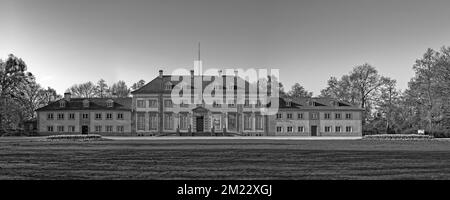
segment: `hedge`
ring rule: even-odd
[[[49,136],[48,135],[47,140],[98,140],[102,139],[102,135],[90,134],[88,135],[55,135]]]
[[[378,135],[368,135],[363,137],[363,139],[368,140],[430,140],[434,138],[433,136],[428,135],[410,134],[382,134]]]

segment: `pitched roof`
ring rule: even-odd
[[[316,97],[310,98],[303,97],[305,98],[301,98],[289,99],[279,98],[279,108],[284,109],[304,109],[325,110],[364,110],[357,105],[331,98]],[[290,106],[287,105],[287,102],[291,102]]]
[[[57,101],[49,103],[48,105],[40,108],[35,111],[53,111],[62,110],[60,111],[67,110],[131,110],[132,104],[132,98],[71,98],[69,102],[64,99],[61,99]],[[88,99],[89,103],[89,107],[83,107],[83,101]],[[113,106],[108,108],[107,104],[108,100],[113,100]],[[65,106],[61,108],[60,103],[61,101],[65,101]]]
[[[140,88],[136,90],[131,92],[131,94],[156,94],[165,93],[170,94],[172,90],[165,90],[163,85],[169,82],[174,86],[182,82],[183,78],[190,78],[189,82],[190,84],[192,80],[191,76],[177,76],[165,75],[161,78],[157,77],[145,85]],[[204,89],[209,85],[214,82],[217,76],[199,76],[197,75],[193,78],[198,78],[202,77],[203,78],[202,85],[202,89]],[[226,86],[226,80],[232,78],[234,83],[234,77],[236,76],[224,76],[226,75],[222,76],[223,80],[223,81],[222,85]],[[245,87],[248,88],[249,84],[249,82],[245,80],[240,77],[238,77],[239,81],[243,81],[245,83]],[[173,80],[171,79],[175,79],[175,77],[179,77],[179,80]],[[191,88],[194,89],[194,85],[191,84]]]

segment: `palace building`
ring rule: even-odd
[[[146,136],[166,136],[171,135],[185,136],[208,135],[239,136],[362,136],[362,109],[349,103],[328,98],[313,98],[285,99],[272,96],[270,79],[264,90],[258,84],[254,85],[241,78],[236,70],[234,75],[223,75],[220,70],[217,76],[207,76],[197,72],[202,72],[200,59],[194,63],[195,70],[191,70],[189,75],[181,76],[165,75],[161,69],[159,75],[147,84],[136,90],[131,92],[133,98],[71,98],[71,93],[66,93],[64,98],[36,110],[37,116],[38,131],[40,135],[61,134],[85,134],[92,133],[107,135],[125,136],[129,135]],[[263,111],[275,108],[276,112],[269,114]]]

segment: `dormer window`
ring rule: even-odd
[[[330,102],[330,105],[335,106],[338,104],[334,101],[332,99]]]
[[[286,105],[287,107],[291,107],[291,102],[290,101],[286,101]]]
[[[83,102],[83,106],[84,108],[88,108],[89,106],[89,100],[84,100]]]
[[[66,106],[66,102],[63,100],[64,101],[60,101],[60,108],[64,108]]]
[[[172,90],[173,88],[173,86],[171,82],[166,82],[164,86],[164,89],[167,90]]]
[[[106,103],[106,104],[108,108],[112,108],[114,104],[114,101],[112,100],[108,100]]]

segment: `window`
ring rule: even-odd
[[[170,108],[173,107],[173,103],[171,99],[168,99],[164,100],[164,105],[166,108]]]
[[[152,130],[157,130],[158,128],[158,114],[156,113],[150,113],[149,125],[149,129]]]
[[[107,126],[106,127],[106,132],[113,132],[113,126],[109,125]]]
[[[68,126],[68,132],[75,132],[75,126]]]
[[[219,104],[215,101],[213,101],[213,107],[218,108],[222,107],[221,106],[221,104]]]
[[[83,119],[89,119],[89,114],[87,113],[83,113],[82,116]]]
[[[341,131],[341,126],[336,126],[335,128],[335,132],[341,132],[342,130]]]
[[[137,113],[137,130],[145,130],[145,113]]]
[[[256,130],[261,130],[265,129],[263,127],[263,116],[259,114],[256,114],[255,117],[255,122]]]
[[[64,132],[64,126],[57,126],[57,131],[60,132]]]
[[[173,86],[171,82],[166,82],[164,88],[166,90],[172,90],[173,88]]]
[[[352,126],[346,126],[346,132],[352,132],[353,130],[352,131]]]
[[[108,108],[112,108],[113,106],[113,101],[112,100],[108,100],[107,102],[107,106]]]
[[[292,119],[292,113],[288,113],[287,115],[287,119]]]
[[[152,108],[157,108],[158,106],[157,100],[155,99],[151,99],[153,100],[149,100],[149,107]]]
[[[164,116],[164,128],[167,130],[172,130],[174,125],[174,123],[173,114],[171,113],[165,113]]]
[[[303,126],[299,126],[298,128],[298,132],[304,132],[304,127]]]
[[[97,120],[101,120],[102,118],[102,114],[100,113],[96,113],[95,116],[96,121]]]
[[[114,115],[111,113],[107,113],[106,116],[107,121],[108,120],[112,120],[114,118],[112,116]]]
[[[282,132],[282,127],[279,126],[276,128],[277,132]]]
[[[83,106],[84,108],[88,108],[89,106],[89,101],[88,100],[84,100],[83,102]]]
[[[136,102],[137,106],[137,108],[145,108],[145,101],[143,100],[137,100],[137,104]]]
[[[335,115],[335,119],[341,119],[341,114],[340,113],[336,113]]]
[[[259,108],[260,106],[261,108],[262,104],[260,100],[257,100],[255,107]]]
[[[69,118],[70,120],[74,120],[75,118],[75,113],[69,113]]]
[[[325,126],[325,132],[331,132],[331,128],[333,127],[329,126]]]
[[[249,113],[245,113],[244,116],[244,130],[252,130],[252,123],[251,114]]]
[[[235,107],[236,105],[236,101],[234,100],[229,100],[228,103],[228,107]]]
[[[235,87],[235,85],[234,84],[230,84],[227,86],[227,90],[232,91],[234,91]]]
[[[287,132],[293,132],[293,127],[292,126],[288,126],[287,128]]]
[[[64,120],[64,113],[58,113],[57,115],[57,119],[60,120]]]
[[[188,113],[180,113],[180,129],[183,130],[187,130],[188,128]]]
[[[124,118],[123,113],[118,113],[117,116],[118,121],[119,120],[123,120]]]
[[[237,118],[237,114],[235,113],[228,113],[228,129],[231,130],[236,130],[237,126],[236,127]]]
[[[330,115],[331,117],[330,113],[324,113],[324,119],[330,119]]]
[[[53,126],[47,126],[47,131],[49,132],[53,132]]]
[[[316,113],[312,113],[311,116],[312,119],[318,119],[318,114]]]
[[[53,120],[54,118],[54,117],[53,113],[48,113],[47,116],[48,121],[49,120]]]
[[[286,107],[291,107],[291,102],[289,101],[286,102]]]
[[[352,114],[350,113],[346,113],[345,118],[348,119],[352,119]]]
[[[66,106],[66,102],[63,100],[64,101],[60,101],[60,108],[64,108]]]
[[[188,108],[189,106],[188,101],[181,101],[180,106],[181,107]]]
[[[303,113],[298,113],[298,117],[297,115],[298,119],[303,119]]]
[[[124,132],[124,126],[117,126],[116,129],[117,132]]]
[[[244,107],[251,107],[250,104],[249,100],[247,100],[249,99],[245,100],[244,105]]]
[[[98,125],[96,126],[95,127],[95,132],[101,132],[102,128],[103,127]]]
[[[282,119],[282,114],[281,113],[277,113],[276,116],[277,119]]]

